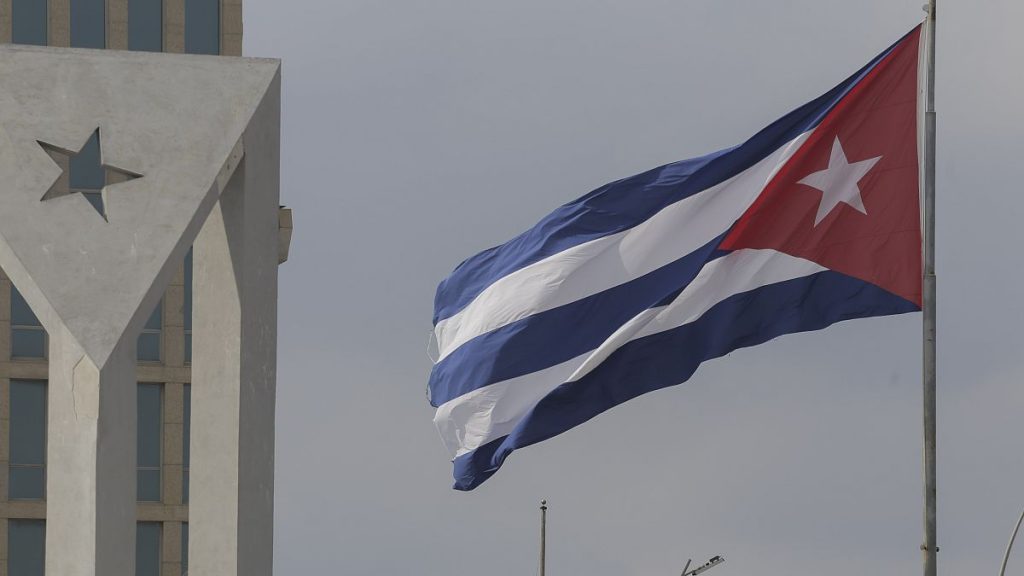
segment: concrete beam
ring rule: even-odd
[[[190,484],[190,538],[189,567],[191,576],[271,576],[273,561],[274,423],[275,408],[279,181],[280,81],[278,77],[272,84],[244,136],[245,157],[196,240],[193,255],[193,339]]]
[[[155,306],[244,152],[240,139],[280,67],[277,61],[206,56],[17,46],[0,46],[0,77],[9,80],[0,85],[0,121],[6,138],[0,139],[0,175],[9,183],[0,199],[0,263],[41,319],[53,314],[57,325],[65,325],[92,359],[100,365],[124,332],[140,330],[147,312]],[[56,163],[39,141],[61,150],[76,152],[99,127],[102,164],[142,175],[129,181],[108,184],[103,193],[106,222],[80,194],[57,195],[43,202],[44,193],[66,178],[66,167]]]

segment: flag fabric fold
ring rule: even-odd
[[[842,320],[918,311],[921,304],[921,241],[918,142],[918,72],[920,28],[916,28],[844,82],[773,123],[741,145],[699,158],[678,162],[609,184],[555,210],[532,228],[508,242],[465,260],[439,285],[435,299],[434,329],[440,355],[432,370],[428,388],[438,430],[454,461],[455,489],[471,490],[494,474],[513,450],[548,439],[640,394],[686,382],[702,362],[791,333],[821,329]]]

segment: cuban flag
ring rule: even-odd
[[[919,311],[922,303],[922,241],[919,187],[918,127],[920,26],[832,90],[788,114],[737,147],[667,165],[604,186],[557,209],[523,234],[463,261],[436,291],[434,324],[439,355],[429,378],[429,398],[436,410],[435,423],[454,460],[455,489],[471,490],[492,476],[514,450],[551,438],[639,395],[688,381],[702,362],[791,333],[822,329],[838,321]]]

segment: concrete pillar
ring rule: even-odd
[[[70,0],[47,0],[48,16],[48,45],[59,47],[66,47],[70,46]]]
[[[243,48],[242,42],[243,34],[243,11],[242,0],[222,0],[221,5],[221,54],[229,56],[241,56]]]
[[[182,522],[164,522],[162,527],[161,560],[161,574],[168,576],[176,576],[180,574],[182,569],[181,561],[182,553],[181,549],[182,541]]]
[[[106,359],[98,361],[88,356],[65,327],[57,330],[50,328],[50,376],[48,388],[47,507],[47,536],[46,573],[64,576],[103,576],[128,575],[134,572],[136,496],[136,446],[135,442],[137,385],[135,377],[136,334],[125,334]]]
[[[128,0],[106,0],[106,47],[109,49],[126,50],[128,46]]]
[[[189,567],[191,576],[268,576],[272,573],[273,519],[274,427],[276,363],[280,75],[274,79],[243,137],[245,156],[195,241],[193,257],[194,305],[191,432],[190,538]]]
[[[183,472],[183,451],[184,447],[183,436],[183,391],[184,387],[183,383],[168,382],[164,384],[162,467],[163,475],[162,482],[163,486],[162,503],[166,506],[182,506]]]
[[[163,35],[164,51],[171,53],[184,53],[185,31],[185,9],[184,0],[164,0],[163,7]]]
[[[12,5],[12,0],[0,0],[0,43],[10,43],[12,36],[12,21],[11,17]]]

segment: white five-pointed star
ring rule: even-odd
[[[824,170],[813,173],[802,179],[798,183],[812,187],[822,192],[822,198],[819,204],[814,224],[815,228],[840,202],[844,203],[866,215],[867,211],[864,207],[858,183],[882,157],[877,157],[852,163],[848,161],[839,139],[837,135],[834,141],[832,148],[828,167]]]

